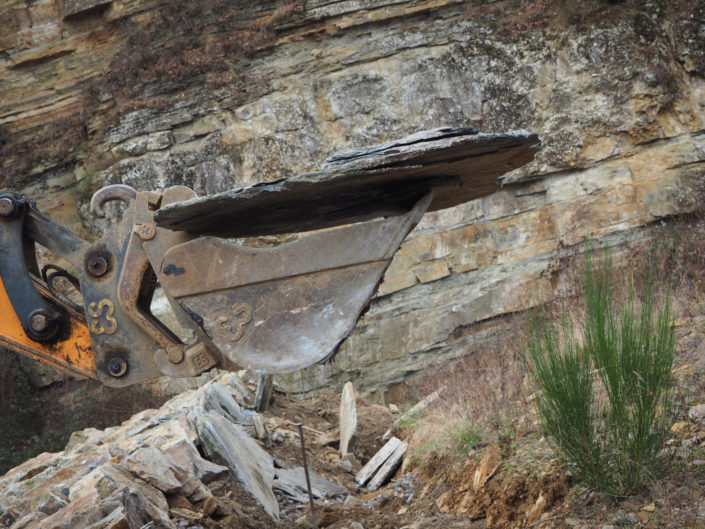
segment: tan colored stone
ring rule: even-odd
[[[205,515],[210,516],[218,509],[219,505],[218,500],[214,497],[209,497],[202,500],[200,506],[201,510]]]
[[[352,382],[347,382],[343,388],[340,405],[339,418],[339,423],[340,439],[339,450],[341,457],[345,457],[348,453],[352,440],[356,433],[357,427],[356,394]]]
[[[167,500],[169,509],[185,509],[195,511],[196,507],[184,496],[178,494],[174,494],[168,496]]]
[[[477,491],[484,486],[489,479],[493,476],[501,464],[501,451],[497,445],[491,445],[486,450],[477,468],[474,473],[472,484],[473,490]]]

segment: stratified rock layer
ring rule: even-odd
[[[561,289],[553,265],[587,235],[619,250],[649,236],[643,227],[667,217],[700,210],[705,196],[705,25],[704,2],[577,3],[567,11],[559,1],[535,3],[506,0],[491,3],[455,0],[259,2],[161,2],[65,0],[9,1],[0,6],[0,182],[29,193],[58,221],[85,235],[113,224],[86,218],[89,192],[106,183],[126,183],[142,189],[184,183],[204,195],[311,171],[333,152],[399,138],[416,131],[442,126],[473,126],[486,133],[522,129],[539,132],[543,147],[535,162],[505,178],[505,188],[494,195],[448,210],[428,214],[402,247],[386,275],[380,294],[333,362],[282,381],[303,392],[352,379],[363,392],[488,348],[502,330],[502,316],[529,306],[540,288]]]

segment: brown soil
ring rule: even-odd
[[[374,492],[356,486],[354,476],[360,465],[352,467],[343,463],[337,453],[337,432],[339,396],[332,393],[324,393],[314,400],[303,401],[290,398],[282,393],[275,393],[274,403],[265,414],[270,420],[275,417],[278,431],[286,433],[283,443],[275,443],[268,450],[278,466],[292,467],[301,465],[301,452],[296,425],[303,422],[308,465],[321,475],[348,490],[351,495],[345,500],[317,500],[315,504],[318,527],[334,529],[351,528],[354,521],[366,528],[385,529],[400,528],[427,529],[438,527],[489,527],[501,529],[524,527],[527,520],[549,515],[562,504],[568,486],[560,473],[545,474],[540,477],[531,477],[502,457],[498,448],[493,445],[465,458],[463,462],[434,460],[422,467],[409,464],[397,473],[392,482]],[[218,500],[218,507],[213,514],[188,523],[209,529],[274,527],[273,522],[248,493],[232,482],[220,481],[209,485]],[[387,407],[368,404],[358,398],[358,432],[353,451],[359,463],[364,464],[383,444],[382,435],[399,415],[391,413]],[[309,506],[288,501],[280,496],[281,522],[277,527],[287,529],[312,527]],[[495,450],[497,468],[477,491],[473,491],[472,484],[480,455],[490,449]],[[448,480],[448,471],[452,466],[454,475]]]

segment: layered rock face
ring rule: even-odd
[[[386,1],[228,2],[56,0],[10,1],[0,7],[0,184],[29,193],[54,218],[86,236],[103,227],[87,216],[89,193],[105,183],[126,183],[142,189],[183,183],[204,194],[294,175],[317,167],[331,152],[383,141],[432,127],[472,125],[487,133],[526,128],[540,133],[543,147],[532,164],[507,176],[499,193],[461,206],[427,215],[403,245],[369,311],[332,362],[281,381],[304,392],[354,379],[362,389],[374,389],[488,348],[503,328],[503,315],[525,308],[537,299],[537,278],[554,293],[562,287],[549,273],[557,260],[585,237],[595,237],[618,249],[649,236],[642,228],[664,218],[699,210],[705,195],[705,7],[702,1],[591,3],[432,0]]]

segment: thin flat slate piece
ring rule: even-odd
[[[349,452],[351,440],[356,433],[357,425],[356,397],[353,385],[349,380],[345,385],[342,392],[339,416],[339,421],[340,441],[339,450],[342,458]]]
[[[408,447],[407,443],[402,441],[377,471],[374,476],[369,482],[367,486],[368,490],[372,491],[376,490],[392,477],[394,473],[400,465]]]
[[[304,499],[303,503],[308,502],[306,478],[303,467],[297,467],[292,469],[276,469],[276,478],[273,483],[273,487],[281,490],[287,494],[292,489],[297,489],[301,496],[290,494],[294,499],[299,500],[302,495]],[[314,497],[318,499],[345,496],[349,494],[345,489],[324,478],[311,469],[309,469],[309,475],[311,486],[311,490]]]
[[[366,484],[395,452],[400,447],[401,447],[407,444],[395,437],[392,437],[368,462],[357,474],[355,477],[355,481],[362,486]]]
[[[239,237],[302,232],[404,213],[431,188],[436,189],[429,211],[447,208],[490,194],[498,189],[496,181],[499,176],[530,161],[541,144],[537,134],[523,130],[498,134],[481,134],[470,128],[443,128],[417,133],[401,140],[363,149],[348,151],[334,155],[325,162],[322,170],[272,182],[258,184],[250,187],[167,205],[155,212],[155,221],[161,227],[224,237]]]
[[[271,456],[261,448],[237,425],[231,422],[222,415],[213,411],[208,411],[204,414],[199,415],[196,421],[200,439],[204,449],[209,458],[218,464],[223,464],[230,468],[232,474],[241,484],[248,491],[258,500],[268,514],[275,520],[279,521],[279,506],[272,490],[272,484],[275,473]]]

